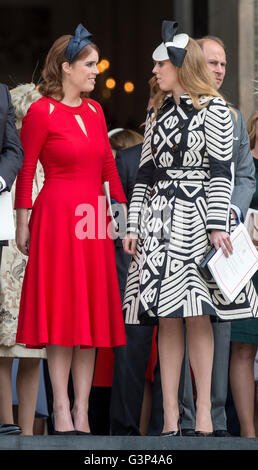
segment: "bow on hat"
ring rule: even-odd
[[[74,35],[70,40],[67,47],[64,55],[70,63],[73,61],[78,54],[82,48],[91,43],[92,43],[92,34],[81,24],[79,24],[76,29]]]
[[[187,52],[185,48],[188,43],[189,39],[188,35],[183,33],[176,35],[178,27],[178,23],[164,20],[162,23],[162,35],[163,43],[158,46],[155,50],[153,54],[153,59],[159,61],[165,60],[169,59],[176,67],[181,67],[185,56]]]
[[[177,67],[181,67],[185,56],[187,51],[183,48],[187,45],[189,39],[188,35],[184,34],[176,35],[178,27],[178,23],[176,22],[168,21],[164,20],[162,24],[162,38],[167,50],[170,61]]]

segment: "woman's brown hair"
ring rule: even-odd
[[[52,46],[47,55],[45,62],[44,68],[42,72],[42,76],[43,80],[40,84],[38,88],[39,92],[44,96],[52,96],[61,101],[64,97],[62,82],[62,64],[68,61],[64,54],[65,54],[66,49],[69,42],[72,37],[71,35],[64,35],[57,39]],[[94,44],[92,43],[82,48],[72,63],[78,60],[85,58],[94,50],[99,54],[99,48]],[[82,93],[81,96],[88,96],[88,93]]]
[[[124,129],[116,133],[109,138],[110,144],[112,149],[116,151],[134,146],[143,142],[143,136],[137,132],[133,130],[129,129]]]

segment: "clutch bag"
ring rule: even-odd
[[[213,280],[212,279],[212,275],[209,269],[208,264],[208,263],[210,260],[215,254],[217,250],[216,249],[214,246],[211,246],[209,250],[206,253],[204,257],[201,261],[197,268],[203,278],[207,281]]]

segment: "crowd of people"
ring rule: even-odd
[[[178,23],[170,21],[162,21],[162,42],[154,51],[144,132],[120,128],[108,132],[101,105],[90,97],[96,81],[100,51],[88,30],[79,24],[73,35],[62,36],[55,41],[47,55],[40,85],[26,84],[9,91],[6,85],[1,85],[0,144],[0,192],[10,191],[13,197],[16,223],[16,240],[0,241],[1,268],[0,281],[0,435],[12,434],[35,435],[35,415],[48,421],[48,425],[39,432],[57,435],[83,435],[98,434],[214,437],[228,437],[234,433],[229,426],[229,397],[240,427],[239,436],[251,438],[258,436],[257,402],[254,366],[258,342],[258,277],[257,272],[232,302],[226,301],[213,278],[206,280],[199,271],[199,264],[211,246],[221,250],[226,258],[232,254],[231,233],[245,219],[249,206],[258,210],[256,182],[258,173],[258,112],[253,113],[246,126],[242,113],[232,106],[221,93],[227,63],[225,47],[220,38],[209,36],[196,40],[184,33],[178,34]],[[17,388],[18,415],[13,415],[13,388]],[[17,372],[12,374],[13,362],[18,358]]]

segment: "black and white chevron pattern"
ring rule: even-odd
[[[148,117],[139,171],[130,206],[128,218],[128,231],[138,234],[137,250],[129,268],[124,303],[126,323],[137,323],[141,320],[162,317],[188,317],[206,314],[219,316],[224,319],[245,318],[258,314],[257,296],[251,282],[241,293],[233,304],[227,305],[215,283],[206,283],[197,271],[197,266],[207,250],[209,241],[208,232],[214,229],[230,231],[234,225],[234,219],[230,215],[231,181],[231,163],[233,136],[233,127],[228,107],[221,98],[202,97],[199,102],[205,106],[198,110],[193,107],[189,96],[183,94],[179,106],[169,97],[164,103],[155,120],[152,114]]]

